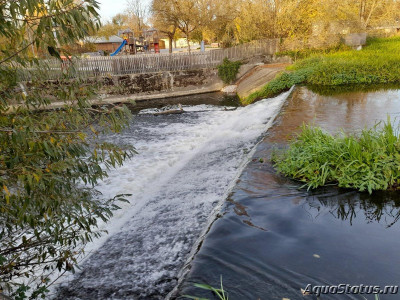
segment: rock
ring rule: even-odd
[[[229,95],[236,94],[237,89],[237,85],[229,85],[225,87],[221,90],[224,93]]]
[[[152,114],[154,115],[158,115],[175,114],[180,114],[184,112],[184,111],[181,104],[177,104],[179,105],[166,106],[162,108],[158,111]]]
[[[168,111],[163,111],[154,113],[153,115],[157,116],[158,115],[173,114],[180,114],[184,112],[183,110],[166,110]]]

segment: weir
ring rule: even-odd
[[[65,278],[58,292],[57,299],[163,299],[177,284],[181,269],[191,258],[193,247],[213,220],[250,157],[251,151],[272,123],[289,93],[289,91],[273,99],[267,99],[246,107],[240,107],[234,110],[218,106],[208,105],[183,106],[185,113],[177,115],[167,115],[153,116],[154,110],[143,110],[135,118],[132,126],[121,135],[107,136],[108,140],[118,143],[129,143],[136,147],[138,154],[120,168],[110,172],[110,177],[97,186],[105,199],[117,194],[131,193],[130,204],[124,204],[111,221],[102,227],[110,232],[107,236],[89,245],[86,251],[91,254],[81,265],[81,272],[70,278]]]

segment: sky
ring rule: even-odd
[[[98,0],[98,1],[100,5],[100,15],[103,22],[110,20],[115,15],[119,13],[123,13],[126,8],[126,0]]]
[[[100,14],[102,22],[105,22],[111,20],[111,18],[115,15],[119,13],[124,13],[126,10],[126,4],[127,0],[96,0],[99,2],[100,6]],[[144,3],[143,4],[147,5],[150,1],[151,0],[140,0]]]

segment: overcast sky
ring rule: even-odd
[[[119,13],[124,13],[126,10],[126,1],[128,0],[97,0],[100,4],[100,12],[101,18],[103,22],[110,20],[115,15]],[[146,6],[150,1],[151,0],[141,0]]]

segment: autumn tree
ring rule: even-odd
[[[100,37],[104,37],[108,38],[113,35],[117,35],[119,30],[125,29],[129,27],[132,23],[130,21],[129,15],[120,13],[112,17],[111,21],[109,21],[102,25],[95,33],[96,36]]]
[[[169,40],[169,52],[172,53],[172,44],[176,34],[178,27],[179,18],[177,9],[173,2],[174,1],[158,0],[153,0],[151,8],[152,16],[152,20],[153,26],[159,30],[163,34],[167,36]]]
[[[128,15],[131,23],[136,24],[130,29],[136,32],[142,32],[145,26],[145,18],[147,14],[147,8],[143,3],[143,1],[139,0],[127,0],[126,5],[127,5]]]
[[[134,32],[137,37],[141,35],[143,30],[148,27],[145,21],[147,10],[139,0],[128,0],[126,4],[126,12],[117,14],[111,18],[111,20],[102,25],[99,29],[95,34],[96,36],[103,37],[109,37],[112,35],[117,35],[119,30],[130,29]]]
[[[173,22],[167,22],[168,26],[163,22],[154,23],[163,28],[167,28],[176,21],[179,28],[189,40],[193,37],[198,40],[205,36],[211,40],[223,41],[225,45],[246,42],[257,39],[270,38],[284,38],[308,40],[317,38],[315,34],[319,32],[319,39],[328,39],[332,36],[351,31],[356,32],[364,31],[374,27],[395,25],[400,19],[399,0],[345,0],[341,1],[329,0],[239,0],[225,1],[217,0],[213,1],[205,0],[167,0],[163,2],[164,9],[157,9],[159,0],[153,0],[153,16],[157,16],[156,19],[173,17]],[[169,7],[168,11],[165,7]]]
[[[191,49],[190,45],[191,37],[191,33],[199,27],[201,20],[201,16],[200,9],[199,0],[172,0],[178,16],[178,21],[177,25],[181,32],[185,34],[188,45],[188,50],[190,54]]]
[[[86,243],[99,236],[101,232],[96,229],[99,220],[108,221],[116,207],[117,200],[123,200],[123,196],[119,195],[112,199],[103,199],[94,188],[97,182],[107,176],[107,170],[122,164],[133,152],[132,147],[108,143],[98,138],[103,133],[120,131],[127,124],[130,114],[125,106],[92,107],[89,101],[96,91],[93,84],[78,78],[72,80],[66,75],[60,75],[57,81],[48,81],[48,72],[61,71],[64,63],[50,69],[42,62],[31,56],[29,49],[32,45],[59,59],[65,45],[74,43],[99,27],[98,5],[95,0],[26,0],[12,1],[0,0],[0,41],[4,41],[0,53],[0,257],[0,292],[17,299],[44,297],[50,283],[50,275],[55,271],[60,272],[73,271]],[[48,110],[52,101],[63,102],[62,110]],[[69,62],[67,73],[74,70],[73,62]],[[28,82],[22,82],[21,73],[30,78]],[[26,33],[31,30],[32,36],[27,40]]]
[[[201,9],[201,0],[167,0],[163,1],[157,0],[153,0],[152,5],[152,11],[155,24],[161,26],[158,29],[168,35],[169,39],[174,35],[172,33],[179,29],[186,37],[188,44],[189,53],[190,50],[191,33],[200,27],[202,20],[203,13]]]

